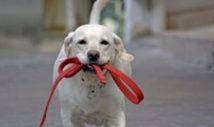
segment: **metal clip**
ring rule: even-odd
[[[91,90],[88,94],[88,99],[92,100],[90,99],[97,97],[97,95],[101,88],[105,86],[104,85],[100,83],[93,89],[95,90]]]

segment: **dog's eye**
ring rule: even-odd
[[[78,44],[83,45],[87,43],[85,40],[80,40],[78,43]]]
[[[109,42],[105,40],[104,40],[100,42],[100,44],[105,45],[109,45]]]

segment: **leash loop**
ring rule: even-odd
[[[78,70],[81,68],[83,68],[83,66],[79,61],[77,57],[71,57],[73,58],[69,58],[63,61],[60,65],[58,69],[58,73],[61,74],[67,70],[71,70],[67,72],[64,77],[67,78],[69,78],[73,76],[73,72],[72,74],[73,70],[74,72],[78,71],[79,72]],[[64,68],[66,68],[66,66],[70,65],[73,64],[72,66],[71,66],[64,70]],[[75,72],[74,76],[76,74]]]
[[[104,68],[108,70],[113,79],[116,83],[117,85],[126,97],[132,102],[136,104],[139,104],[144,98],[144,96],[142,92],[135,82],[129,77],[117,69],[112,66],[108,64],[106,64],[102,66]],[[123,82],[125,82],[129,87],[132,91],[129,90]]]

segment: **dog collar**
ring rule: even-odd
[[[107,70],[110,74],[117,85],[118,87],[128,99],[132,102],[136,104],[139,104],[144,98],[144,96],[141,90],[140,89],[133,80],[122,72],[112,66],[108,64],[98,65],[92,64],[92,66],[94,69],[99,79],[100,83],[99,85],[104,86],[106,84],[106,80],[104,75],[101,69],[100,70],[101,67]],[[59,83],[63,78],[69,78],[73,76],[79,72],[81,70],[82,70],[85,65],[81,64],[77,57],[73,57],[65,60],[61,63],[58,69],[59,75],[55,81],[53,85],[47,102],[43,115],[41,122],[39,127],[43,127],[46,117],[48,109],[50,103],[55,90]],[[68,64],[72,64],[73,65],[69,67],[65,69],[64,69]],[[129,87],[128,89],[124,83],[126,83]],[[98,87],[102,88],[100,86],[97,87],[100,88]]]

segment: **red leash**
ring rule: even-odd
[[[144,98],[144,96],[142,92],[135,82],[129,77],[122,72],[112,66],[108,64],[105,64],[100,66],[93,64],[92,67],[94,68],[97,75],[100,81],[100,83],[105,84],[106,84],[106,80],[104,75],[101,69],[99,68],[101,67],[107,70],[110,74],[115,82],[119,88],[127,98],[131,101],[136,104],[139,104]],[[81,64],[77,57],[73,57],[75,58],[69,58],[63,61],[60,65],[58,69],[59,75],[55,81],[53,85],[47,102],[43,115],[41,122],[39,127],[43,127],[44,123],[46,119],[47,114],[49,105],[55,90],[59,83],[63,78],[69,78],[73,76],[79,72],[81,70],[82,70],[85,65]],[[71,66],[66,69],[64,69],[65,67],[66,66],[70,64],[72,64],[72,66]],[[129,89],[127,87],[124,83],[126,83],[129,87]],[[129,90],[130,88],[132,91]]]

